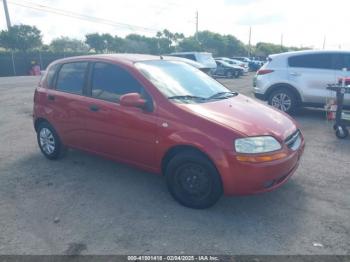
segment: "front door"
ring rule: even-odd
[[[98,153],[122,160],[126,162],[142,165],[148,167],[152,167],[155,158],[157,118],[154,112],[147,112],[139,108],[127,107],[119,105],[119,99],[121,95],[129,93],[139,93],[146,98],[146,92],[141,84],[125,69],[117,65],[107,63],[97,62],[92,65],[89,84],[90,95],[89,102],[89,115],[86,120],[87,129],[90,139],[89,145],[92,150]]]

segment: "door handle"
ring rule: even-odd
[[[301,74],[297,72],[291,72],[290,75],[293,76],[300,76]]]
[[[95,112],[99,111],[100,108],[96,105],[90,105],[89,109],[91,109],[89,110]]]
[[[54,101],[55,100],[55,96],[53,95],[48,94],[50,95],[47,96],[48,100]]]

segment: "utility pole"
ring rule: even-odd
[[[249,37],[248,48],[249,46],[248,52],[248,56],[250,59],[251,55],[251,27],[250,25],[249,32]]]
[[[323,49],[325,49],[326,43],[326,36],[324,36],[323,47]]]
[[[280,43],[281,53],[283,50],[283,32],[281,35],[281,45]]]
[[[5,15],[6,19],[7,27],[8,31],[11,27],[11,23],[9,14],[7,4],[7,0],[2,0],[3,2]]]
[[[198,9],[196,12],[196,33],[195,34],[197,42],[198,40],[198,19],[199,21]]]

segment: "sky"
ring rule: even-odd
[[[284,46],[311,47],[315,49],[323,49],[324,38],[326,49],[350,49],[349,19],[350,1],[346,0],[244,0],[142,0],[7,0],[12,24],[24,24],[35,25],[42,31],[44,43],[48,43],[54,38],[65,36],[81,39],[88,33],[109,33],[113,35],[124,36],[131,33],[138,33],[153,37],[157,31],[167,28],[172,32],[181,32],[188,36],[195,33],[196,10],[199,15],[199,30],[208,30],[224,34],[231,34],[247,44],[249,40],[249,30],[251,26],[251,43],[268,42],[280,44],[282,38]],[[0,22],[0,30],[6,29],[5,13],[1,9]],[[71,17],[76,15],[90,16],[87,21]],[[52,9],[55,13],[44,12],[48,7]],[[63,16],[56,13],[65,13],[69,16]],[[92,21],[91,17],[100,18]],[[28,8],[28,6],[35,7],[36,9]]]

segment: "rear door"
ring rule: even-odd
[[[92,65],[89,83],[89,109],[89,114],[86,120],[87,129],[89,137],[89,145],[92,150],[98,153],[127,162],[149,167],[153,165],[155,155],[157,118],[154,112],[147,112],[139,108],[121,106],[118,99],[123,95],[129,93],[140,93],[146,100],[151,98],[137,79],[127,70],[118,65],[102,62],[97,62]]]
[[[313,54],[309,54],[297,55],[289,57],[288,62],[289,67],[288,69],[289,79],[292,84],[297,87],[302,94],[303,99],[304,97],[304,102],[320,104],[326,104],[328,99],[332,97],[332,93],[326,89],[328,84],[335,83],[336,79],[336,73],[334,69],[335,53],[315,53]]]
[[[81,62],[72,62],[61,65],[54,79],[47,90],[47,104],[46,111],[49,122],[52,123],[55,128],[58,132],[64,144],[74,147],[85,149],[86,136],[87,134],[85,130],[84,120],[87,104],[86,97],[84,96],[86,88],[86,80],[88,65],[88,61],[83,61]]]
[[[346,53],[342,52],[343,53],[337,53],[335,66],[336,72],[336,77],[338,81],[344,77],[350,78],[350,53]],[[350,94],[345,94],[344,98],[344,102],[345,104],[350,106]]]

